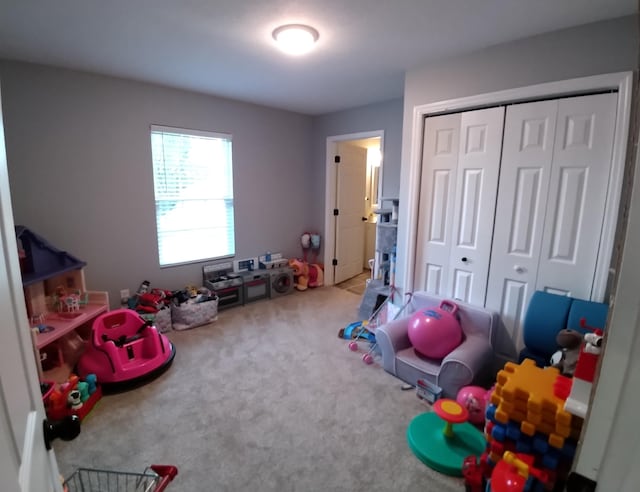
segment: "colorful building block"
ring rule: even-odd
[[[550,367],[544,368],[537,367],[534,361],[526,359],[520,364],[508,362],[498,374],[496,387],[490,398],[491,403],[496,406],[494,413],[495,421],[504,424],[513,421],[520,423],[521,432],[531,437],[538,433],[548,435],[549,443],[560,450],[564,444],[564,440],[576,434],[571,413],[564,410],[565,401],[557,396],[554,390],[559,374],[558,369]]]

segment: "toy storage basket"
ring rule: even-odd
[[[159,310],[155,313],[140,313],[140,315],[143,319],[152,321],[154,325],[160,333],[165,333],[170,332],[172,328],[171,309],[167,307]]]
[[[79,468],[63,483],[63,491],[68,492],[159,492],[165,490],[169,484],[177,474],[177,467],[168,465],[153,465],[142,473],[137,473],[84,468]]]
[[[174,330],[185,330],[207,324],[217,320],[218,308],[218,298],[216,295],[212,300],[196,303],[192,303],[186,302],[179,305],[171,305],[171,317],[172,325]]]

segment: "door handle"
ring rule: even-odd
[[[519,265],[514,265],[513,269],[514,269],[515,272],[520,274],[525,272],[526,270],[525,268]]]
[[[466,263],[470,260],[466,257],[462,257],[461,260],[464,263]]]
[[[44,441],[47,450],[51,450],[51,442],[57,438],[59,438],[65,441],[70,441],[76,438],[79,434],[81,429],[80,424],[80,418],[76,415],[69,415],[58,421],[43,420]]]
[[[361,220],[364,222],[368,221],[368,218],[366,217],[361,217]]]

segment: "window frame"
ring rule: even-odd
[[[232,258],[236,256],[235,200],[235,195],[233,175],[233,136],[229,133],[218,132],[185,128],[162,125],[151,124],[149,128],[149,139],[151,155],[152,179],[153,187],[154,209],[154,217],[156,234],[157,256],[158,265],[162,269],[197,263],[201,263]],[[216,256],[210,256],[182,261],[167,263],[163,264],[161,258],[161,248],[158,207],[158,203],[168,199],[158,200],[156,185],[156,168],[153,147],[153,138],[154,134],[162,134],[164,133],[190,137],[199,137],[226,140],[229,145],[229,160],[224,164],[229,166],[228,177],[230,180],[231,202],[231,228],[227,225],[227,237],[230,242],[232,251],[228,254]],[[205,198],[204,200],[227,200],[219,196]],[[188,201],[183,198],[175,201],[180,202]],[[187,231],[197,231],[198,229],[191,228]]]

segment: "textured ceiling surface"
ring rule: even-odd
[[[320,114],[395,98],[402,96],[405,71],[437,60],[470,52],[492,45],[555,30],[636,13],[637,0],[475,0],[267,0],[108,0],[0,0],[0,57],[45,64],[145,81],[232,98],[308,114]],[[274,49],[271,34],[274,28],[285,23],[306,23],[314,26],[321,34],[315,51],[305,57],[288,57]]]

